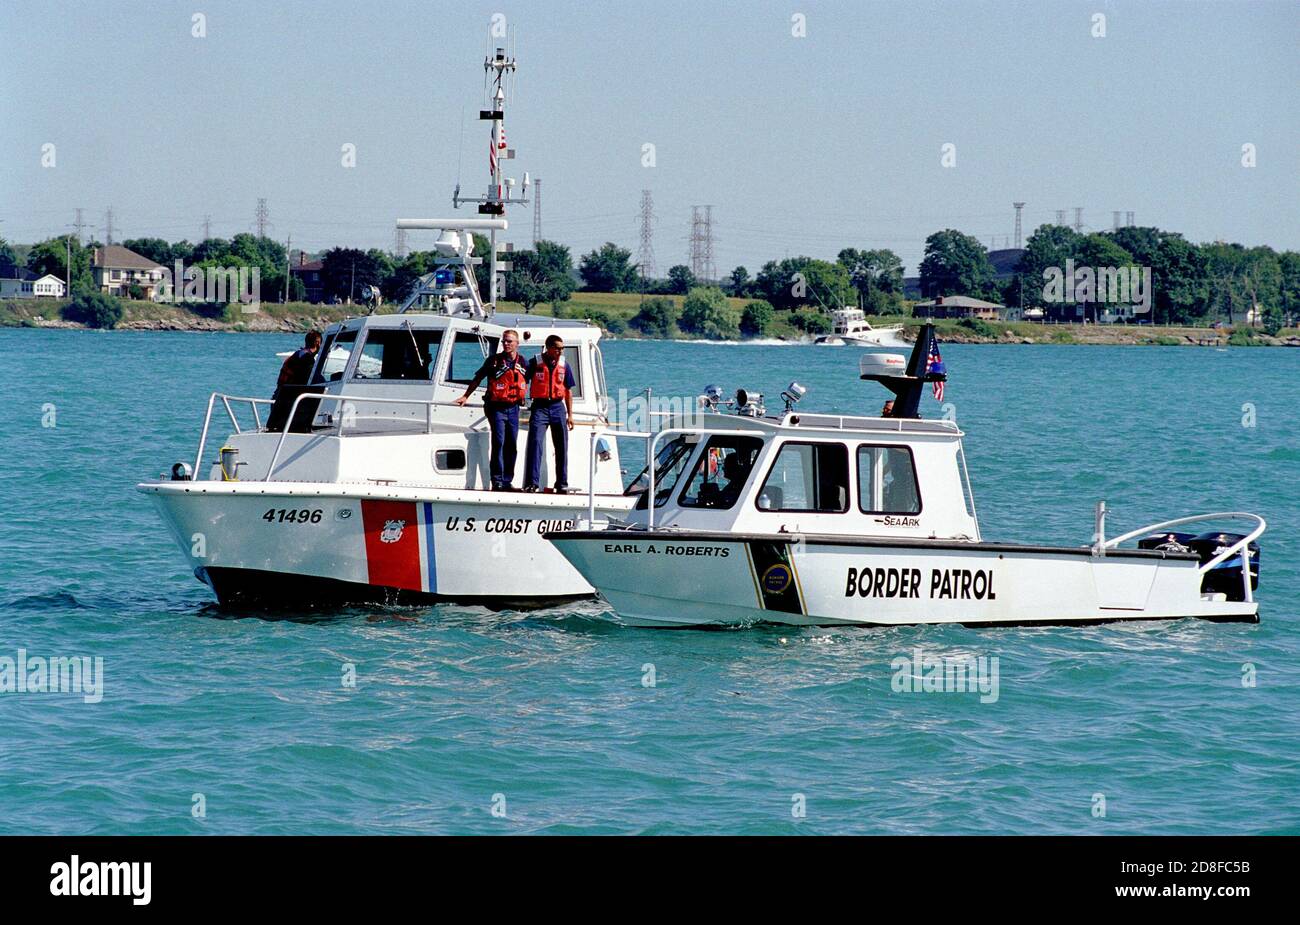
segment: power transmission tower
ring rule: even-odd
[[[699,206],[692,206],[692,214],[690,239],[690,267],[692,275],[699,280],[703,271],[703,245],[702,222]]]
[[[1121,212],[1118,210],[1113,210],[1113,230],[1117,230],[1121,227],[1121,223],[1120,218]]]
[[[407,233],[405,228],[398,228],[395,232],[395,245],[394,250],[395,256],[399,259],[404,259],[407,255]]]
[[[652,197],[652,192],[648,189],[642,191],[640,215],[640,245],[638,253],[638,263],[643,279],[654,277],[656,272],[655,259],[653,248],[653,229],[654,219]]]
[[[203,231],[202,240],[207,242],[211,237],[211,233],[210,229],[211,223],[210,214],[205,214],[203,225]]]
[[[105,229],[106,245],[111,245],[114,243],[113,236],[113,210],[111,206],[106,211]]]
[[[542,238],[541,223],[541,201],[540,178],[533,179],[534,197],[533,203],[534,207],[532,233],[532,240],[534,249]]]
[[[84,245],[84,240],[83,231],[85,224],[83,217],[83,208],[76,208],[76,220],[74,224],[79,245]]]
[[[704,237],[704,250],[703,255],[705,272],[704,279],[711,283],[716,282],[718,277],[714,260],[714,242],[712,228],[712,205],[705,205],[705,209],[703,233]]]
[[[1023,207],[1027,204],[1024,202],[1014,202],[1013,205],[1015,209],[1015,228],[1014,237],[1016,250],[1022,248],[1022,213]]]
[[[1065,216],[1065,209],[1058,209],[1056,212],[1056,224],[1063,227],[1066,223]]]
[[[260,198],[257,200],[256,221],[256,235],[260,238],[265,237],[268,224],[268,212],[265,198]]]
[[[1074,207],[1075,214],[1074,229],[1077,233],[1081,233],[1083,228],[1082,215],[1082,207]]]
[[[1134,219],[1135,215],[1134,211],[1127,211],[1126,216],[1126,223],[1129,227],[1134,225]]]

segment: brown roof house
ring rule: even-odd
[[[91,268],[95,284],[102,292],[117,296],[129,296],[131,286],[139,286],[146,299],[153,299],[158,288],[164,277],[164,267],[137,253],[119,245],[108,245],[92,250]]]
[[[319,260],[307,261],[305,252],[299,251],[296,265],[291,265],[290,270],[291,274],[301,280],[304,287],[306,300],[311,303],[320,303],[323,299],[323,263]]]
[[[1005,306],[966,296],[940,296],[933,300],[914,303],[913,314],[917,317],[942,318],[975,318],[987,320],[998,320]]]

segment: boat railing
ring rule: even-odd
[[[425,411],[422,423],[422,433],[432,433],[434,429],[434,409],[440,407],[463,407],[452,401],[406,398],[391,398],[343,393],[332,394],[308,392],[296,396],[287,416],[263,480],[270,481],[275,472],[284,444],[290,432],[291,422],[295,420],[301,402],[306,399],[337,405],[343,402],[372,403],[423,407]],[[227,412],[237,433],[243,433],[231,404],[248,403],[251,408],[259,431],[263,428],[262,419],[257,410],[257,405],[272,405],[272,400],[231,395],[215,392],[210,395],[195,459],[193,478],[199,477],[213,412],[219,399]],[[468,431],[483,431],[487,423],[486,417],[479,417],[464,427]],[[338,437],[346,436],[346,414],[341,416],[333,429]],[[625,436],[633,434],[610,427],[601,433]],[[598,441],[592,440],[593,448]]]
[[[435,407],[455,406],[455,402],[420,399],[394,398],[354,395],[346,393],[330,394],[309,392],[297,395],[287,416],[268,469],[264,480],[270,480],[287,436],[290,432],[290,424],[295,419],[301,402],[305,399],[336,404],[348,401],[425,407],[425,413],[422,425],[424,433],[432,433]],[[213,412],[219,399],[230,418],[237,434],[244,433],[232,408],[232,404],[246,403],[251,406],[259,432],[263,428],[262,420],[257,411],[257,405],[272,405],[271,400],[231,395],[215,392],[210,395],[195,459],[194,477],[198,478],[200,472]],[[337,436],[345,436],[346,416],[339,418],[336,428]],[[478,426],[485,423],[485,418],[479,418],[468,425],[467,430],[482,429]]]
[[[205,415],[193,471],[195,479],[199,473],[212,415],[218,398],[231,421],[235,434],[244,433],[232,404],[247,404],[252,414],[256,430],[260,431],[264,425],[258,410],[258,405],[272,406],[272,400],[252,397],[230,395],[215,392],[210,395]]]
[[[1145,526],[1108,540],[1099,534],[1098,547],[1100,554],[1104,555],[1104,550],[1114,548],[1120,544],[1146,534],[1151,534],[1186,524],[1227,520],[1243,520],[1254,524],[1254,528],[1241,539],[1233,543],[1200,566],[1198,571],[1203,574],[1215,568],[1240,552],[1242,563],[1241,567],[1245,602],[1254,602],[1251,584],[1249,545],[1257,540],[1265,531],[1267,525],[1264,517],[1248,512],[1216,512],[1173,519]]]

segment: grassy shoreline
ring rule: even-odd
[[[1028,322],[979,322],[970,326],[949,319],[934,322],[941,340],[952,343],[1001,344],[1081,344],[1155,346],[1300,346],[1300,328],[1285,329],[1273,338],[1256,329],[1240,328],[1237,333],[1227,328],[1111,325],[1043,324]],[[295,333],[325,326],[364,311],[361,306],[331,306],[302,303],[264,303],[257,312],[243,313],[234,305],[223,310],[197,311],[186,307],[123,299],[124,318],[115,330],[262,333]],[[83,329],[84,325],[63,320],[60,313],[67,299],[0,300],[0,327]],[[642,297],[636,294],[579,292],[561,306],[560,317],[581,319],[596,314],[625,323],[636,313]],[[808,339],[779,314],[765,338],[797,342]],[[924,320],[900,316],[871,318],[872,324],[919,326]],[[622,339],[641,339],[638,333],[627,329],[612,336]],[[503,300],[501,310],[522,313],[522,306]],[[549,306],[538,306],[534,313],[543,318],[553,317]],[[738,309],[750,300],[730,299]],[[676,302],[680,304],[682,296],[668,296]],[[696,339],[683,333],[677,339]],[[388,304],[380,312],[394,310]]]

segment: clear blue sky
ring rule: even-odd
[[[713,204],[718,269],[795,254],[832,257],[843,246],[892,247],[914,274],[927,233],[950,226],[1002,245],[1013,230],[1012,200],[1026,200],[1025,231],[1079,205],[1088,229],[1109,229],[1116,208],[1199,241],[1221,239],[1300,250],[1300,2],[1034,2],[765,3],[417,2],[44,2],[0,3],[0,236],[23,244],[65,231],[79,205],[95,227],[114,206],[116,235],[198,239],[205,212],[217,237],[251,230],[257,197],[267,197],[273,235],[313,250],[336,245],[392,247],[395,218],[447,215],[458,172],[467,193],[485,187],[486,128],[477,120],[490,15],[504,12],[520,67],[506,125],[517,171],[544,178],[543,233],[582,252],[608,239],[636,250],[640,190],[652,189],[657,217],[654,245],[660,274],[687,257],[690,205]],[[525,246],[531,237],[531,209],[515,208],[509,238]],[[357,167],[340,167],[340,145],[357,144]],[[207,38],[191,37],[191,14],[206,13]],[[940,166],[942,144],[956,144],[956,168]],[[1258,167],[1240,166],[1244,143],[1257,146]],[[806,14],[807,38],[790,35],[795,12]],[[657,167],[641,166],[641,145],[656,145]],[[56,144],[57,167],[40,166],[45,143]],[[1096,12],[1106,15],[1106,38],[1091,36]]]

